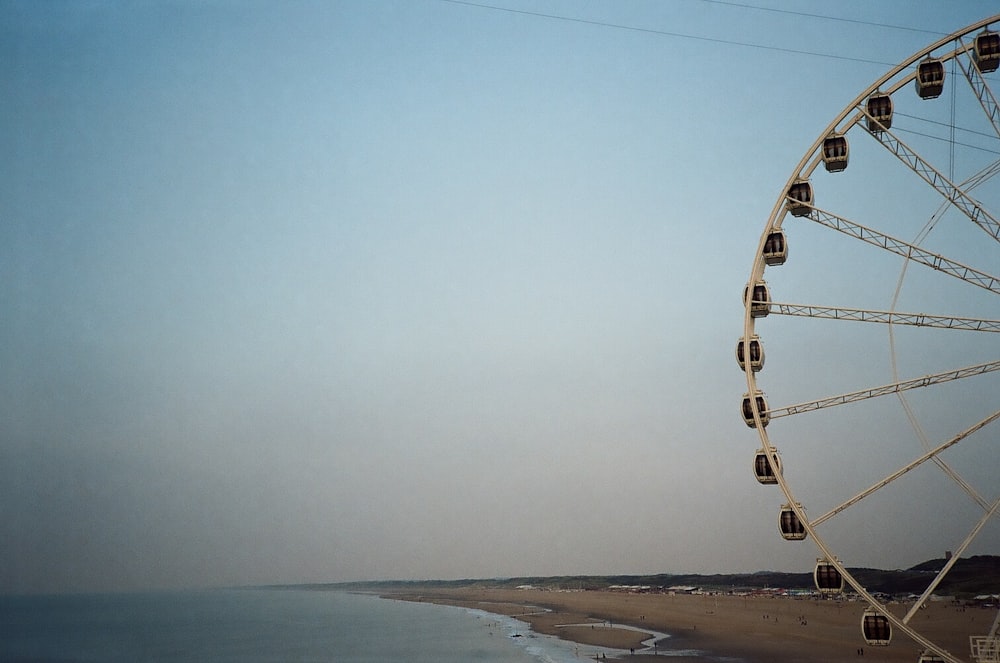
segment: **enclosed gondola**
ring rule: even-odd
[[[770,294],[765,281],[761,280],[756,283],[753,288],[751,299],[747,301],[749,294],[749,286],[745,287],[743,295],[745,304],[749,304],[752,318],[766,317],[770,313],[771,303]]]
[[[809,214],[814,203],[813,192],[811,184],[808,180],[796,180],[789,188],[786,198],[786,209],[794,216],[800,217]]]
[[[779,516],[779,530],[783,539],[797,541],[804,540],[807,534],[804,526],[793,508],[789,504],[785,504],[781,508]]]
[[[873,608],[866,608],[862,616],[862,635],[869,646],[889,646],[891,639],[891,625],[887,617],[879,613]]]
[[[777,475],[781,470],[781,465],[780,458],[775,453],[775,462],[773,466],[767,453],[762,449],[758,449],[755,455],[754,462],[754,473],[758,482],[762,484],[769,485],[778,483]]]
[[[918,663],[945,663],[945,659],[929,650],[924,650],[921,654],[918,660]]]
[[[944,85],[945,71],[944,64],[939,60],[931,58],[927,58],[918,64],[916,74],[914,81],[918,95],[923,99],[933,99],[937,97],[942,93]]]
[[[824,139],[822,150],[822,158],[825,167],[828,172],[841,172],[847,168],[849,157],[849,147],[847,139],[844,135],[836,134],[832,134]]]
[[[751,371],[756,373],[763,369],[765,357],[761,341],[757,335],[753,335],[750,339],[749,344],[749,352],[747,352],[745,339],[740,339],[737,344],[736,351],[736,355],[739,366],[745,372],[747,367],[748,359]]]
[[[880,92],[876,92],[869,97],[866,104],[867,118],[867,127],[869,131],[875,133],[887,130],[892,127],[893,108],[893,104],[891,96]]]
[[[975,38],[973,50],[973,58],[980,72],[985,73],[989,73],[997,70],[1000,65],[1000,34],[986,29]]]
[[[787,244],[784,232],[780,229],[770,231],[766,237],[762,255],[765,263],[770,266],[776,266],[784,264],[787,258]]]
[[[756,390],[754,396],[753,403],[748,392],[743,395],[741,409],[742,415],[747,426],[752,428],[756,428],[756,423],[754,417],[754,404],[755,404],[762,426],[766,427],[769,422],[769,416],[765,394],[761,390]]]
[[[834,564],[827,559],[818,559],[814,571],[814,582],[818,591],[825,594],[837,594],[842,592],[844,587],[844,581],[843,577]]]

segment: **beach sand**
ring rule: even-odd
[[[642,661],[654,654],[640,643],[649,636],[614,626],[625,625],[671,634],[669,639],[657,648],[660,653],[666,650],[698,650],[704,657],[669,657],[674,662],[710,660],[714,657],[736,658],[748,663],[838,663],[849,661],[917,663],[922,648],[903,634],[896,634],[888,647],[867,646],[862,638],[860,624],[864,603],[807,598],[648,594],[602,591],[551,591],[532,589],[491,589],[471,588],[421,589],[418,593],[386,593],[391,598],[458,605],[515,617],[530,624],[535,632],[553,635],[582,644],[629,650],[634,647],[637,653],[624,659]],[[910,621],[921,633],[962,660],[969,660],[969,636],[986,634],[996,614],[993,610],[958,606],[947,601],[933,602]],[[893,614],[904,615],[909,605],[892,605]]]

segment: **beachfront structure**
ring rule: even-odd
[[[1000,663],[1000,612],[998,612],[988,635],[984,636],[974,636],[970,637],[970,646],[973,658],[978,663]]]
[[[1000,320],[993,319],[1000,280],[994,273],[1000,230],[998,179],[997,138],[1000,134],[1000,99],[984,74],[1000,70],[1000,35],[989,27],[1000,24],[999,14],[945,36],[909,57],[855,96],[810,146],[784,184],[760,236],[744,292],[743,336],[736,357],[746,381],[740,416],[761,440],[752,464],[758,483],[778,486],[786,502],[779,512],[779,532],[785,540],[813,539],[822,555],[813,573],[818,590],[833,594],[848,585],[871,607],[862,617],[862,636],[871,645],[888,644],[891,634],[908,636],[917,646],[921,663],[970,661],[928,638],[923,619],[913,619],[988,522],[1000,516],[995,482],[980,470],[996,464],[984,457],[957,470],[946,450],[1000,421],[1000,411],[978,408],[981,394],[997,392],[996,373],[1000,366],[990,334],[1000,333]],[[827,522],[893,483],[915,481],[915,469],[927,463],[923,470],[937,466],[958,495],[935,493],[935,500],[971,498],[980,511],[964,525],[966,538],[948,542],[955,555],[932,573],[904,616],[888,610],[883,597],[866,589],[834,555],[834,546],[848,547],[853,528],[824,527]],[[782,418],[863,402],[871,409],[859,421],[879,421],[878,431],[904,450],[903,439],[923,442],[877,473],[860,493],[829,485],[830,510],[809,520],[791,485],[810,482],[864,447],[865,435],[830,428],[853,417],[818,417],[814,432],[804,420],[784,429]],[[845,343],[832,342],[844,321],[888,326],[891,373],[884,384],[862,384],[844,394],[844,380],[871,373],[870,358],[886,348],[868,340],[879,335],[844,334]],[[782,359],[763,374],[763,329],[792,317],[809,317],[819,325],[773,335],[817,341],[792,344],[771,355]],[[786,383],[774,387],[774,396],[812,380],[820,396],[807,401],[768,405],[761,378]],[[770,429],[790,430],[798,462],[813,463],[813,475],[780,465]],[[989,635],[971,638],[972,659],[977,663],[1000,663],[1000,641],[994,628]],[[925,112],[939,112],[953,130],[948,137],[934,136],[911,125]],[[967,378],[983,387],[970,386],[964,401],[936,398],[938,385]],[[823,228],[796,236],[796,255],[807,256],[801,261],[788,260],[786,231],[809,222]],[[903,521],[884,511],[881,523],[887,533]],[[927,225],[911,242],[913,223],[926,212]],[[957,126],[976,137],[965,142],[955,136]],[[856,153],[847,179],[836,174],[847,169],[849,152]],[[943,420],[954,416],[955,427],[938,432]],[[885,294],[893,302],[888,310],[879,310]],[[948,418],[935,407],[946,400]],[[759,346],[760,364],[749,355]],[[963,318],[952,315],[954,306],[962,308]],[[929,358],[945,362],[944,367],[928,363]],[[787,291],[789,300],[771,298]],[[905,369],[920,372],[900,378]],[[818,192],[825,207],[816,207]],[[983,242],[982,231],[995,242]]]

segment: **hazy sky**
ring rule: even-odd
[[[743,317],[740,297],[764,223],[797,161],[835,115],[884,71],[940,36],[996,12],[994,2],[762,2],[502,0],[487,8],[439,0],[351,2],[37,2],[0,0],[0,575],[0,593],[391,579],[567,574],[810,570],[816,550],[776,536],[777,492],[756,484],[748,468],[758,440],[738,416],[745,381],[732,355]],[[913,543],[865,533],[848,564],[896,564],[885,556]],[[920,537],[922,548],[898,556],[902,566],[942,553],[945,545]],[[858,463],[860,442],[845,442],[843,465]]]

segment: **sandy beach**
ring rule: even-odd
[[[386,593],[393,598],[459,605],[516,617],[530,624],[535,632],[553,635],[582,644],[623,649],[635,648],[635,656],[624,655],[624,659],[639,660],[666,650],[697,650],[701,656],[673,656],[669,659],[677,662],[736,659],[749,663],[784,662],[839,663],[845,661],[916,662],[922,649],[905,635],[894,636],[889,647],[868,647],[861,636],[860,621],[864,607],[863,603],[788,597],[666,594],[639,594],[609,591],[553,591],[533,589],[469,589],[421,589],[419,593]],[[946,601],[933,602],[913,619],[921,621],[922,633],[962,660],[969,660],[969,636],[985,634],[996,614],[991,610],[958,606]],[[653,650],[641,645],[650,636],[618,625],[666,633],[671,637]],[[895,605],[892,612],[903,615],[909,606]]]

